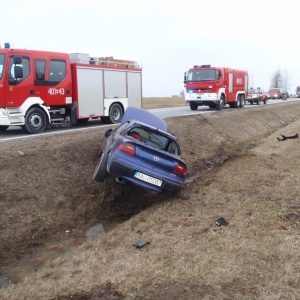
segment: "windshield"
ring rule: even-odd
[[[211,81],[215,81],[216,79],[216,72],[213,68],[213,70],[203,69],[205,70],[197,70],[189,71],[187,75],[187,81],[195,81],[200,82]]]
[[[131,127],[127,135],[131,136],[138,139],[147,145],[149,145],[157,149],[166,151],[173,154],[178,155],[180,155],[180,150],[178,145],[176,141],[169,137],[156,130],[140,125],[136,125],[138,126]]]
[[[260,89],[251,89],[250,88],[249,93],[254,94],[259,94],[260,93]]]
[[[278,93],[279,91],[279,89],[271,89],[270,88],[269,93]]]
[[[5,59],[5,54],[1,53],[3,54],[0,54],[0,80],[1,80],[3,76],[3,72]]]

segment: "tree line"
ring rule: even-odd
[[[271,79],[270,88],[281,88],[286,90],[290,90],[289,89],[291,85],[291,81],[287,71],[281,71],[281,69],[278,69],[273,75]]]

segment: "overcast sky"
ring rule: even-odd
[[[112,56],[118,59],[135,60],[143,69],[143,96],[148,97],[171,96],[183,90],[183,75],[186,70],[196,64],[207,64],[248,70],[250,86],[261,87],[266,90],[270,88],[271,77],[279,69],[288,76],[290,84],[289,92],[294,93],[296,86],[300,85],[299,32],[299,12],[296,0],[253,0],[249,1],[235,0],[217,0],[213,1],[201,0],[67,0],[14,0],[1,3],[1,25],[0,43],[3,48],[5,42],[9,42],[12,48],[22,48],[42,50],[60,51],[70,53],[87,53],[91,56]]]

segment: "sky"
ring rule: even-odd
[[[234,68],[249,71],[249,86],[258,87],[268,90],[274,73],[279,70],[288,78],[290,93],[294,93],[297,85],[300,85],[299,32],[299,15],[297,0],[250,0],[218,0],[212,1],[192,0],[68,0],[14,0],[1,3],[1,18],[0,43],[3,48],[5,43],[10,43],[12,48],[55,51],[70,53],[86,53],[91,56],[100,57],[112,56],[117,59],[134,60],[143,70],[143,97],[168,97],[179,94],[184,88],[183,81],[184,72],[194,65],[209,64],[213,66]]]

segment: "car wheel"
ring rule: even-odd
[[[105,139],[99,148],[97,153],[99,157],[101,156],[105,148],[107,143],[107,139]]]
[[[198,108],[198,104],[193,102],[189,102],[190,108],[192,110],[197,110]]]
[[[98,182],[104,182],[108,174],[107,171],[107,167],[108,155],[104,153],[103,152],[101,156],[99,159],[95,168],[93,176],[93,180],[97,181]]]
[[[257,105],[260,105],[261,103],[261,99],[258,99],[257,101]]]

